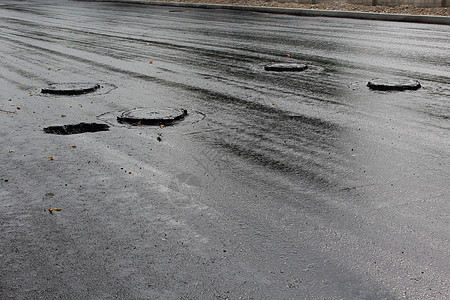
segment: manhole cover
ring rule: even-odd
[[[117,121],[120,123],[126,123],[134,126],[141,125],[164,125],[166,126],[171,125],[178,121],[182,120],[184,118],[188,115],[187,110],[183,109],[164,109],[158,110],[146,108],[138,108],[121,113],[123,115],[117,117]]]
[[[297,72],[306,70],[308,68],[307,65],[303,64],[295,64],[289,63],[291,64],[283,63],[275,63],[277,64],[273,64],[265,66],[264,69],[267,71],[286,72]]]
[[[67,125],[57,126],[53,126],[47,127],[43,129],[45,133],[53,134],[66,135],[77,134],[89,132],[107,131],[109,130],[109,126],[105,124],[93,123],[78,123],[80,124]]]
[[[68,95],[77,95],[89,93],[95,91],[101,87],[100,84],[92,83],[60,83],[58,84],[52,84],[47,87],[42,89],[41,93],[45,94]]]
[[[415,90],[420,89],[421,85],[418,81],[414,80],[405,79],[401,80],[391,80],[375,79],[368,82],[367,85],[370,89],[375,90],[380,90],[384,91],[393,90],[401,91],[406,90]]]

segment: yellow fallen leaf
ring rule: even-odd
[[[53,208],[50,208],[48,209],[51,214],[53,214]]]
[[[291,56],[290,54],[286,54],[286,55],[289,59]]]
[[[59,208],[53,208],[54,211],[61,211],[63,209]]]
[[[48,158],[51,162],[52,161],[54,160],[54,157],[52,156]]]
[[[150,46],[150,43],[146,43],[147,46]]]
[[[47,70],[51,70],[51,67],[47,67]]]

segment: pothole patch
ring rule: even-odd
[[[116,88],[116,86],[111,84],[103,83],[54,83],[56,84],[51,84],[41,89],[41,95],[51,95],[55,96],[59,95],[66,96],[72,96],[90,94],[105,94]]]
[[[421,88],[421,84],[416,80],[405,79],[395,80],[373,79],[367,83],[367,85],[371,90],[390,91],[396,91],[413,90],[417,90]]]
[[[264,66],[265,71],[285,72],[300,72],[305,70],[309,67],[305,64],[289,63],[274,63],[276,64],[272,64]]]
[[[108,131],[110,127],[106,124],[94,123],[80,123],[78,124],[73,124],[58,126],[53,126],[47,127],[43,129],[45,133],[52,134],[65,135],[78,134],[90,132]]]
[[[174,109],[170,108],[157,110],[148,108],[136,108],[131,110],[123,112],[117,119],[118,123],[124,124],[128,124],[133,126],[144,125],[148,125],[157,126],[161,125],[168,126],[172,125],[184,119],[188,114],[187,110],[183,109]]]

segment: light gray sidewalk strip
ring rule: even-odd
[[[406,22],[423,23],[447,25],[450,25],[450,17],[442,16],[414,15],[389,14],[375,13],[344,11],[336,11],[320,10],[304,9],[282,8],[247,6],[224,5],[218,4],[189,3],[185,2],[170,2],[154,1],[132,0],[91,0],[89,1],[108,2],[133,3],[137,4],[182,7],[187,7],[207,9],[225,9],[257,12],[303,16],[314,17],[325,17],[346,18],[387,21]]]

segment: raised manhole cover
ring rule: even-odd
[[[399,91],[408,90],[415,90],[420,89],[421,85],[418,81],[414,80],[405,79],[395,80],[373,79],[367,83],[367,85],[370,89],[375,90],[380,90],[384,91],[395,90]]]
[[[170,108],[157,110],[148,108],[137,108],[122,113],[122,115],[117,117],[117,121],[120,123],[126,123],[134,126],[143,125],[163,125],[168,126],[173,124],[185,118],[188,114],[187,110],[183,109],[172,109]]]
[[[47,127],[43,129],[45,133],[63,135],[67,135],[84,133],[89,132],[107,131],[109,130],[109,126],[105,124],[93,123],[81,123],[77,124],[73,124],[58,126],[53,126]]]
[[[52,84],[45,88],[41,88],[41,93],[45,94],[68,95],[78,95],[83,94],[90,93],[95,91],[101,87],[100,84],[94,83],[60,83],[56,84]]]
[[[298,72],[306,70],[308,68],[307,65],[303,64],[283,63],[275,63],[277,64],[273,64],[265,66],[264,69],[267,71],[286,72]]]

